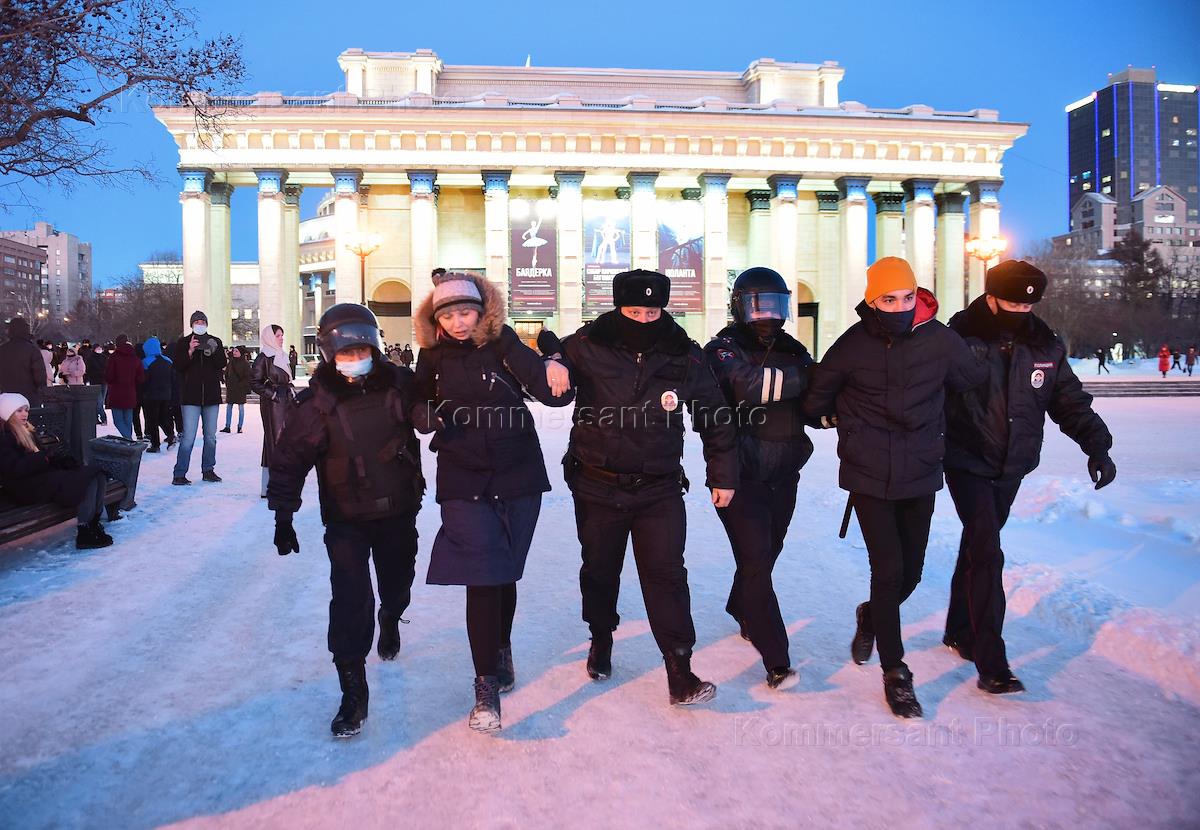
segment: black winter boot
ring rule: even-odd
[[[851,653],[853,661],[860,666],[870,659],[874,644],[874,636],[869,611],[869,604],[865,601],[856,608],[856,631],[851,646]]]
[[[476,702],[469,716],[469,725],[471,729],[481,732],[493,732],[501,729],[501,708],[499,693],[499,684],[496,676],[477,676],[474,681],[474,686]]]
[[[767,673],[767,684],[769,688],[779,690],[784,690],[792,688],[798,684],[800,679],[799,673],[794,669],[785,666],[771,669]]]
[[[1010,669],[1007,669],[999,675],[980,675],[977,681],[978,688],[991,694],[1005,694],[1018,693],[1026,691],[1022,682],[1013,675]]]
[[[336,663],[342,695],[341,705],[331,724],[331,731],[334,736],[342,738],[357,735],[361,730],[362,723],[367,718],[369,692],[367,684],[364,661]]]
[[[124,517],[120,515],[119,511],[120,507],[120,503],[112,503],[105,505],[106,519],[109,523],[121,520]]]
[[[946,634],[943,638],[943,644],[957,653],[960,658],[968,662],[973,662],[973,652],[970,644],[957,640]]]
[[[593,680],[604,680],[609,678],[612,672],[611,657],[613,641],[611,632],[593,632],[586,666],[589,677]]]
[[[80,550],[104,548],[113,544],[113,539],[101,530],[97,531],[93,523],[85,525],[78,525],[75,547]]]
[[[716,686],[709,682],[700,680],[691,670],[690,664],[691,652],[665,654],[664,659],[668,680],[671,705],[689,705],[706,702],[716,695]]]
[[[883,680],[886,699],[891,710],[894,715],[901,718],[923,718],[923,710],[914,693],[912,674],[906,667],[902,666],[885,672]]]
[[[391,661],[396,658],[401,646],[401,640],[398,627],[401,618],[390,615],[380,606],[377,615],[379,627],[379,635],[377,645],[377,653],[382,660]]]
[[[515,687],[515,671],[513,662],[512,649],[511,645],[500,648],[497,664],[497,678],[500,692],[505,693],[509,692]]]

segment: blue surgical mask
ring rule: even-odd
[[[206,334],[208,328],[207,325],[201,324],[197,324],[193,326],[193,333],[196,335],[202,335]]]
[[[343,375],[349,378],[355,378],[367,375],[371,370],[373,363],[373,357],[370,356],[356,361],[336,361],[337,370]]]

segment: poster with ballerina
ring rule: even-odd
[[[557,232],[555,202],[549,199],[536,200],[512,199],[510,203],[511,274],[510,279],[510,312],[513,316],[553,315],[557,308],[558,259],[557,254]]]

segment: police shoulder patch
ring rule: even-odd
[[[720,348],[716,350],[717,358],[722,361],[736,357],[735,354],[731,351],[727,349],[720,349]]]

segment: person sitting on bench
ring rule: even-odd
[[[54,504],[77,509],[78,527],[76,541],[76,549],[93,549],[113,545],[113,539],[103,529],[99,518],[103,509],[106,486],[106,474],[97,467],[82,465],[66,452],[55,452],[49,441],[39,438],[29,420],[29,400],[19,393],[0,393],[0,418],[5,424],[0,429],[0,482],[8,498],[21,505]],[[121,518],[115,509],[109,509],[109,522]]]

